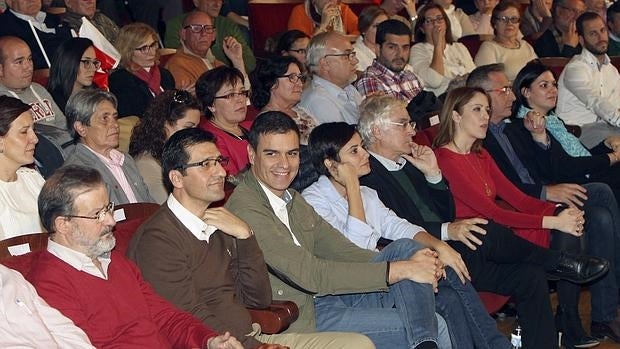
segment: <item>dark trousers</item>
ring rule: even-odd
[[[523,330],[523,343],[525,348],[550,348],[557,347],[557,335],[548,292],[548,286],[545,269],[550,269],[557,265],[559,257],[559,252],[543,248],[517,236],[508,228],[492,222],[482,227],[487,231],[487,235],[477,235],[483,242],[482,246],[478,246],[475,252],[460,242],[450,240],[449,244],[460,253],[467,266],[471,276],[474,287],[479,291],[485,291],[510,296],[515,299],[521,326]]]

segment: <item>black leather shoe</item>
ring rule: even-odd
[[[562,335],[562,344],[566,349],[581,348],[591,348],[599,345],[600,341],[593,337],[586,335],[579,338],[572,338]]]
[[[609,262],[604,259],[596,257],[583,255],[573,255],[565,253],[562,253],[555,269],[547,272],[550,279],[563,280],[578,284],[584,284],[597,279],[605,274],[609,268]]]
[[[617,343],[620,343],[620,327],[618,323],[617,319],[609,323],[597,322],[593,321],[591,324],[591,332],[592,336],[602,340],[606,338],[610,339]]]

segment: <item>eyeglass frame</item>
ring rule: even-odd
[[[89,69],[93,67],[95,68],[95,71],[99,70],[99,67],[100,69],[102,63],[100,60],[96,59],[80,59],[79,61],[85,69]]]
[[[135,51],[139,51],[143,54],[146,54],[152,50],[157,50],[159,47],[159,43],[158,41],[154,41],[151,45],[147,44],[139,47],[134,48]]]
[[[417,122],[413,121],[405,121],[399,122],[391,120],[390,121],[389,119],[388,124],[396,126],[399,126],[406,130],[407,126],[411,126],[412,129],[415,130],[417,125]]]
[[[437,15],[439,16],[431,17],[425,17],[424,20],[424,24],[433,24],[438,23],[442,21],[446,22],[446,17],[442,15]]]
[[[355,50],[351,50],[350,52],[346,52],[330,54],[326,54],[322,57],[325,57],[323,58],[332,56],[335,57],[346,57],[349,62],[350,60],[351,62],[352,58],[356,58],[356,54],[357,54]]]
[[[102,223],[105,219],[107,214],[109,213],[113,215],[114,211],[115,204],[112,200],[110,202],[93,216],[73,215],[63,215],[64,217],[71,218],[81,218],[85,219],[96,220],[100,223]]]
[[[495,19],[495,20],[506,24],[510,23],[511,24],[519,24],[521,21],[521,17],[519,16],[497,16],[492,18]]]
[[[291,83],[296,83],[299,81],[303,82],[302,83],[302,84],[306,82],[308,78],[307,74],[299,73],[300,74],[294,73],[291,73],[283,75],[276,77],[279,79],[283,78],[287,78]]]
[[[189,29],[192,33],[196,34],[200,34],[204,33],[209,34],[214,34],[217,30],[215,25],[199,24],[189,24],[185,26],[184,25],[183,29]],[[195,31],[195,29],[194,28],[199,26],[200,27],[200,31]]]
[[[245,90],[243,90],[239,92],[231,92],[227,94],[220,96],[215,96],[212,98],[216,99],[220,99],[231,100],[235,97],[239,96],[243,96],[244,98],[248,98],[249,96],[249,90],[243,89]]]
[[[558,4],[558,8],[559,7],[569,12],[573,15],[578,17],[579,16],[587,11],[588,10],[580,10],[563,5]]]
[[[207,168],[208,169],[215,167],[217,163],[221,165],[223,167],[229,164],[230,158],[221,155],[217,157],[210,157],[198,162],[190,163],[187,164],[180,168],[177,169],[182,170],[187,170],[188,168],[195,167]]]
[[[509,95],[510,93],[514,93],[511,86],[505,86],[495,89],[488,89],[484,91],[488,93],[492,92],[496,92],[500,94]]]
[[[307,48],[300,48],[298,49],[289,49],[286,51],[294,52],[298,54],[304,55],[304,57],[307,53]]]

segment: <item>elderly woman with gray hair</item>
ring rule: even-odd
[[[118,204],[141,202],[154,202],[144,182],[132,157],[116,149],[119,141],[119,131],[117,105],[117,99],[111,92],[95,89],[87,89],[79,91],[69,98],[65,111],[69,131],[77,142],[75,149],[65,163],[88,166],[98,170],[101,174],[109,191],[110,200]]]

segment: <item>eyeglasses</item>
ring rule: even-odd
[[[106,216],[108,213],[112,213],[114,211],[115,203],[113,202],[109,202],[106,206],[99,211],[93,216],[70,215],[66,215],[63,217],[77,218],[81,218],[85,219],[96,220],[100,223],[101,223],[105,220]]]
[[[305,56],[307,52],[307,49],[305,48],[302,48],[298,49],[289,49],[288,51],[297,53],[298,54],[303,55]]]
[[[159,43],[156,41],[151,44],[148,44],[135,48],[136,51],[140,51],[142,54],[146,54],[150,52],[151,50],[155,50],[159,48]]]
[[[424,19],[424,23],[427,24],[433,24],[443,22],[445,19],[443,15],[439,15],[435,17],[428,17]]]
[[[182,28],[187,29],[189,29],[192,33],[196,34],[203,33],[211,34],[215,33],[216,29],[216,25],[209,25],[193,24],[189,24]]]
[[[327,54],[322,57],[328,57],[332,56],[337,57],[346,57],[349,61],[356,57],[356,52],[352,50],[347,52],[334,54]]]
[[[199,162],[191,163],[190,163],[186,165],[181,169],[186,169],[188,168],[195,167],[212,168],[219,164],[222,166],[224,166],[228,165],[229,161],[229,157],[217,156],[219,157],[214,157],[208,158]]]
[[[242,90],[238,92],[231,92],[225,95],[219,96],[215,96],[214,99],[222,99],[231,100],[236,97],[238,96],[240,97],[247,98],[249,94],[249,91],[247,90]]]
[[[300,73],[298,74],[294,73],[290,73],[290,74],[283,75],[278,77],[279,78],[288,78],[288,80],[292,83],[296,83],[299,81],[301,81],[303,83],[305,83],[307,79],[307,75],[305,74]]]
[[[494,89],[484,90],[489,93],[492,92],[496,92],[502,94],[508,95],[512,93],[513,93],[512,88],[509,86],[505,86],[500,88]]]
[[[498,17],[494,17],[494,19],[500,22],[506,23],[516,24],[520,23],[520,17],[516,16],[509,17],[507,16],[500,16]]]
[[[80,62],[82,64],[83,68],[88,69],[94,68],[94,70],[98,70],[101,66],[101,62],[99,60],[93,59],[95,60],[87,59],[81,59]]]
[[[585,11],[581,9],[577,9],[569,7],[563,5],[559,5],[557,6],[569,12],[574,16],[578,16],[585,12]]]
[[[418,124],[414,121],[404,121],[398,122],[389,120],[391,121],[387,122],[391,125],[399,126],[404,129],[406,129],[408,125],[409,126],[413,129],[415,129],[417,125]]]

